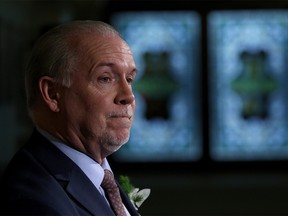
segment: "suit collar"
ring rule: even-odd
[[[74,200],[85,208],[90,211],[92,215],[96,213],[102,215],[115,215],[103,197],[87,177],[78,166],[56,147],[40,134],[38,131],[34,130],[34,131],[26,147],[39,161],[47,170],[63,187],[63,189],[67,191]]]

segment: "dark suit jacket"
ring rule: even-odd
[[[0,205],[0,215],[65,215],[70,216],[77,215],[81,216],[90,215],[110,216],[115,215],[103,197],[79,167],[56,147],[35,130],[28,142],[14,157],[1,178]],[[122,201],[132,216],[139,215],[120,187],[120,192],[122,197]]]

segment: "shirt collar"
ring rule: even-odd
[[[97,189],[100,189],[101,184],[104,177],[104,169],[108,169],[112,172],[111,168],[106,158],[104,158],[102,165],[101,165],[90,157],[83,153],[79,151],[74,149],[60,141],[47,132],[41,129],[37,128],[39,132],[53,144],[61,151],[73,161],[86,175],[94,185]]]

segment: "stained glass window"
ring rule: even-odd
[[[288,158],[288,98],[287,91],[288,75],[287,71],[288,65],[288,12],[271,10],[253,11],[219,11],[211,13],[208,20],[209,26],[209,42],[211,58],[209,79],[211,99],[211,140],[211,157],[216,160],[275,160]]]
[[[111,22],[120,32],[131,48],[138,70],[137,80],[135,81],[134,90],[136,101],[136,109],[135,120],[131,132],[130,141],[115,154],[117,159],[124,161],[182,161],[197,160],[201,155],[201,137],[198,101],[199,87],[199,45],[200,23],[198,15],[193,12],[121,12],[112,17]]]

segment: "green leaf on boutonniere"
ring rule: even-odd
[[[148,197],[150,194],[151,190],[149,189],[145,189],[139,190],[139,188],[135,188],[130,182],[130,181],[129,177],[120,175],[122,176],[119,177],[119,181],[125,193],[127,194],[135,208],[137,210]]]
[[[130,180],[128,176],[124,176],[122,174],[119,178],[119,180],[120,184],[124,191],[127,195],[131,193],[133,191],[134,187],[130,182]]]

